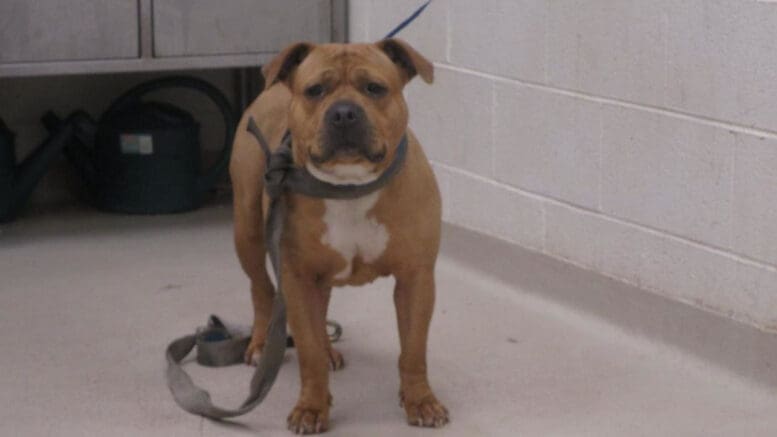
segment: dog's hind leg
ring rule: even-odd
[[[245,354],[247,364],[256,364],[265,341],[267,328],[270,318],[274,289],[266,269],[265,260],[265,250],[263,234],[263,225],[260,206],[252,207],[238,206],[236,201],[235,210],[235,246],[241,264],[251,283],[251,294],[254,312],[254,320],[251,340]]]
[[[264,170],[264,156],[258,144],[253,144],[246,131],[239,128],[236,137],[230,169],[234,195],[234,236],[236,249],[241,265],[251,282],[251,291],[254,314],[252,338],[245,354],[246,362],[250,364],[256,362],[264,345],[270,316],[274,290],[267,271],[265,261],[264,223],[262,209],[263,176]]]
[[[329,366],[330,370],[335,371],[342,370],[345,366],[345,361],[341,352],[334,348],[329,340],[329,336],[327,333],[327,346],[329,358]],[[324,293],[324,300],[321,302],[324,306],[323,311],[324,315],[328,314],[328,308],[331,296],[331,286],[321,291]]]

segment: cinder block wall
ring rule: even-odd
[[[433,162],[443,191],[445,220],[519,244],[666,296],[770,331],[777,331],[777,3],[752,0],[482,0],[436,0],[426,13],[401,35],[436,63],[436,83],[430,87],[417,80],[406,90],[411,109],[411,123]],[[352,0],[350,6],[351,41],[376,41],[420,4],[422,0]]]

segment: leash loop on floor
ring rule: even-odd
[[[181,365],[182,360],[196,347],[198,363],[207,366],[224,366],[243,362],[245,351],[250,341],[250,329],[240,329],[228,325],[216,316],[211,316],[206,326],[197,330],[195,334],[179,338],[168,346],[166,356],[168,364],[166,376],[169,389],[179,406],[190,413],[213,419],[221,419],[239,416],[250,411],[262,402],[275,381],[283,359],[288,340],[286,329],[286,310],[282,286],[281,255],[281,239],[286,211],[286,191],[312,197],[335,199],[351,199],[361,197],[385,186],[402,167],[407,151],[407,134],[403,135],[398,145],[392,162],[375,181],[361,185],[334,185],[315,178],[306,169],[293,165],[291,137],[287,132],[277,151],[272,152],[265,138],[252,118],[248,119],[247,129],[260,144],[266,159],[265,188],[270,200],[265,229],[266,245],[276,279],[276,286],[266,340],[250,384],[248,397],[238,409],[224,409],[214,405],[208,392],[196,386]],[[342,327],[335,322],[327,321],[327,326],[333,328],[329,341],[336,341],[342,334]]]

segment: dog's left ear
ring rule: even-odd
[[[293,71],[298,67],[314,47],[313,43],[301,42],[291,45],[283,50],[267,64],[262,69],[266,84],[265,88],[268,88],[278,82],[283,82],[287,84],[292,75]]]
[[[433,64],[419,53],[407,43],[399,39],[389,38],[380,41],[376,43],[377,47],[387,55],[400,69],[405,78],[405,83],[409,82],[412,78],[418,75],[427,83],[432,83],[434,76],[434,69]]]

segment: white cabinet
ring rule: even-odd
[[[316,42],[331,42],[332,24],[332,8],[329,0],[171,0],[154,0],[153,15],[154,55],[158,57],[211,55],[272,52],[293,42],[301,40]]]
[[[137,59],[140,55],[138,5],[136,0],[1,0],[0,5],[0,63],[40,62],[66,60]]]
[[[274,54],[290,43],[302,40],[316,42],[346,41],[346,0],[0,0],[0,77],[66,74],[255,67],[267,62]]]

